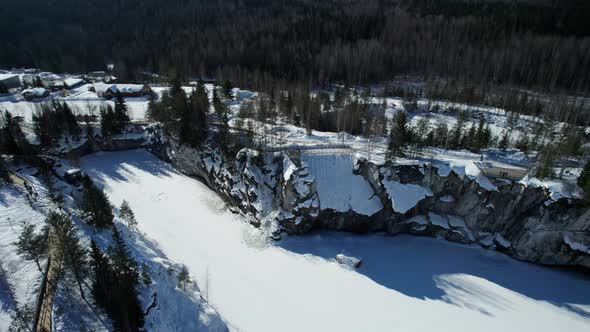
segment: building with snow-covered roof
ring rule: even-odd
[[[27,89],[23,91],[22,90],[21,96],[26,100],[32,100],[36,98],[43,98],[49,96],[50,93],[48,89],[42,88],[30,88],[32,89]]]
[[[65,88],[70,89],[72,89],[80,86],[86,82],[83,79],[79,78],[68,78],[64,80],[64,84]]]
[[[117,93],[121,93],[122,97],[139,97],[149,95],[152,91],[150,87],[144,84],[117,84],[95,83],[93,86],[94,91],[99,97],[103,97],[109,99],[114,97]]]
[[[18,74],[0,74],[0,84],[2,84],[5,88],[9,89],[16,88],[21,86],[21,82]]]

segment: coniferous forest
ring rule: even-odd
[[[0,9],[2,31],[11,31],[0,40],[0,67],[33,67],[62,72],[79,72],[102,69],[106,63],[115,63],[115,75],[122,80],[140,80],[140,73],[153,72],[169,76],[180,72],[203,77],[229,78],[243,86],[262,77],[322,85],[328,82],[341,81],[358,84],[389,79],[396,75],[420,75],[424,77],[443,77],[484,89],[492,85],[511,85],[550,91],[587,92],[590,88],[590,26],[587,22],[590,12],[590,2],[583,0],[331,0],[327,1],[239,0],[210,1],[171,0],[164,6],[160,0],[125,1],[108,0],[92,3],[69,0],[24,0],[6,2]]]

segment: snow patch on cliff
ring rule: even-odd
[[[438,168],[438,174],[441,176],[448,176],[452,171],[462,178],[466,177],[472,180],[474,180],[483,188],[490,191],[498,191],[497,187],[484,175],[479,167],[474,162],[470,160],[450,159],[439,160],[433,161],[433,165]]]
[[[370,216],[382,210],[383,206],[379,198],[375,194],[369,183],[362,176],[353,174],[353,156],[350,154],[326,154],[304,153],[301,159],[307,164],[310,174],[315,177],[315,182],[320,201],[320,205],[322,209],[331,209],[341,212],[346,212],[351,210],[357,213]]]
[[[433,195],[430,189],[414,184],[403,184],[397,181],[383,180],[383,184],[390,199],[394,210],[399,213],[405,213],[416,206],[418,202],[427,197]]]

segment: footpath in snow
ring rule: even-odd
[[[115,205],[128,200],[137,217],[140,231],[156,241],[170,259],[186,264],[204,295],[234,330],[258,332],[262,331],[495,331],[588,331],[590,327],[590,279],[583,275],[519,262],[501,254],[472,247],[448,243],[441,240],[407,236],[359,235],[336,233],[319,233],[301,237],[287,238],[276,245],[267,243],[261,232],[241,221],[239,216],[231,214],[220,199],[202,183],[179,173],[147,152],[138,150],[90,155],[82,159],[82,168],[102,185]],[[336,263],[333,258],[339,253],[364,259],[358,271]]]

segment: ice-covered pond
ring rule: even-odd
[[[442,240],[407,236],[363,235],[323,232],[301,237],[286,238],[276,244],[267,244],[262,234],[229,212],[222,201],[202,183],[179,173],[147,152],[138,150],[90,155],[82,159],[82,168],[103,186],[114,204],[119,205],[124,198],[129,202],[139,222],[139,229],[156,242],[169,258],[187,265],[193,278],[197,281],[203,293],[224,318],[232,329],[243,331],[556,331],[590,331],[590,277],[581,273],[532,265],[514,260],[502,254],[473,247],[448,243]],[[363,258],[361,268],[353,270],[336,263],[333,258],[340,253]]]

